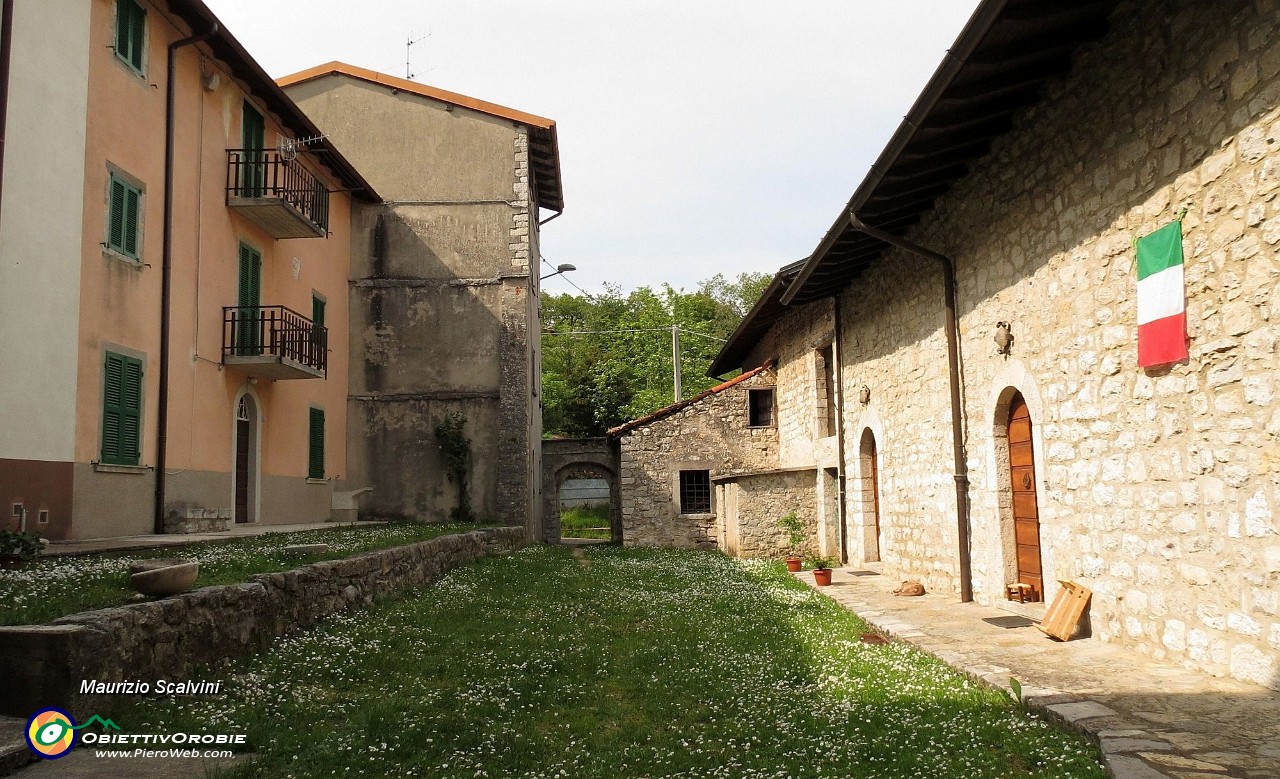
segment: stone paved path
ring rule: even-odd
[[[1118,779],[1208,779],[1213,776],[1246,779],[1280,779],[1280,693],[1235,680],[1216,678],[1172,664],[1151,659],[1126,648],[1086,639],[1058,643],[1033,627],[1001,628],[981,621],[989,617],[1009,617],[1009,612],[940,596],[896,597],[890,593],[900,583],[879,575],[856,575],[850,570],[835,570],[831,586],[817,588],[885,634],[916,645],[954,667],[995,686],[1008,689],[1010,676],[1021,682],[1027,703],[1085,732],[1100,743],[1108,766]],[[813,575],[806,571],[795,576],[813,587]]]

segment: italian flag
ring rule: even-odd
[[[1161,365],[1178,361],[1188,357],[1186,333],[1185,298],[1181,221],[1179,220],[1137,240],[1138,363],[1140,367]]]

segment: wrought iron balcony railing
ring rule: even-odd
[[[228,149],[227,204],[242,211],[276,238],[323,237],[327,236],[329,213],[329,192],[324,183],[294,159],[286,159],[278,151],[270,149]]]
[[[224,307],[223,348],[223,364],[241,368],[251,375],[280,379],[325,377],[327,369],[327,328],[312,321],[284,306],[261,306],[257,307]]]

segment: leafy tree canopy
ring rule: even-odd
[[[731,280],[720,274],[701,282],[692,293],[666,285],[657,291],[645,286],[626,294],[612,285],[598,295],[542,294],[544,431],[548,436],[587,437],[602,435],[607,429],[673,403],[672,324],[680,327],[682,392],[686,398],[713,386],[716,382],[705,374],[714,356],[772,279],[771,273],[743,273]]]

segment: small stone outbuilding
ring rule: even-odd
[[[816,521],[811,489],[794,489],[795,473],[774,474],[778,464],[779,430],[777,422],[776,377],[772,364],[765,364],[697,395],[610,430],[608,434],[618,445],[621,492],[622,537],[624,545],[716,549],[755,556],[779,555],[786,552],[785,534],[776,524],[781,516],[794,510],[812,527]],[[766,509],[762,503],[743,513],[736,508],[742,486],[750,494],[765,491],[773,496]]]

